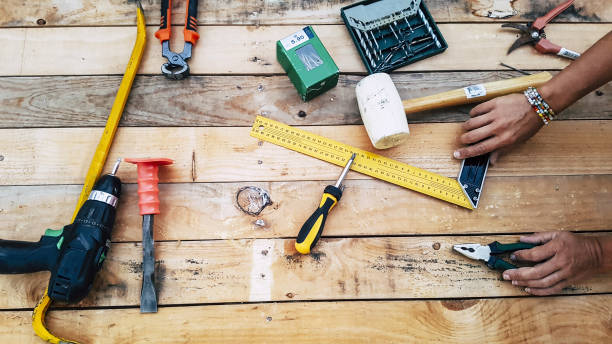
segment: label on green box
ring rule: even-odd
[[[303,100],[309,100],[336,86],[338,80],[339,72],[338,68],[329,54],[310,25],[278,41],[277,42],[277,59],[288,75]]]
[[[284,48],[287,51],[302,43],[303,43],[310,39],[304,30],[301,30],[281,40],[280,41]]]

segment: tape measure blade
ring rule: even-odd
[[[257,116],[251,131],[251,136],[324,161],[343,167],[352,153],[356,153],[356,157],[351,169],[357,172],[421,193],[470,209],[473,209],[457,180],[442,176],[432,172],[419,168],[367,151],[347,145],[325,137],[263,117]]]

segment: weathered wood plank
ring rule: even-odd
[[[132,48],[136,31],[134,27],[69,27],[65,28],[50,28],[0,29],[0,36],[25,33],[25,40],[20,40],[21,45],[15,51],[3,49],[0,53],[0,76],[123,74]],[[516,38],[516,32],[500,28],[499,24],[441,24],[440,28],[450,47],[444,53],[399,69],[401,71],[480,70],[504,70],[499,61],[524,69],[561,69],[569,63],[567,59],[538,53],[530,47],[521,48],[509,55],[505,55],[508,48]],[[201,37],[189,62],[191,72],[195,74],[261,74],[284,73],[275,56],[275,44],[277,40],[299,30],[299,26],[212,26],[200,31]],[[341,25],[319,25],[315,30],[343,73],[366,73],[345,27]],[[556,43],[580,52],[585,50],[612,28],[612,24],[591,25],[587,24],[558,24],[547,27],[548,37],[555,37]],[[161,55],[161,47],[154,35],[155,27],[148,27],[148,42],[139,72],[146,74],[159,74],[161,64],[166,62]],[[182,27],[174,27],[176,33],[173,37],[176,41],[173,46],[183,46]],[[15,62],[15,55],[24,55],[21,60]],[[180,88],[182,82],[171,83]],[[232,42],[228,45],[228,37],[232,37]]]
[[[526,295],[522,290],[501,279],[501,273],[489,269],[483,264],[472,261],[452,251],[452,244],[468,242],[511,242],[518,239],[512,236],[462,237],[395,237],[324,239],[320,241],[311,255],[301,255],[294,249],[294,239],[219,240],[211,241],[185,241],[156,243],[156,283],[160,305],[201,303],[275,301],[290,300],[326,300],[490,297]],[[89,296],[79,303],[77,307],[102,306],[133,306],[139,304],[142,274],[142,248],[140,243],[119,243],[113,245]],[[25,308],[34,306],[48,282],[48,272],[28,275],[0,275],[0,308]],[[563,293],[612,293],[612,274],[601,274],[568,289]]]
[[[612,335],[610,320],[612,295],[536,298],[414,301],[306,302],[203,306],[160,308],[158,313],[141,315],[138,309],[109,309],[48,312],[47,326],[61,336],[87,343],[175,343],[179,337],[181,343],[287,343],[296,341],[315,344],[331,342],[342,344],[357,343],[458,343],[483,342],[495,344],[524,343],[605,343]],[[31,327],[31,311],[5,311],[0,318],[0,341],[39,344],[41,340],[33,334]]]
[[[269,143],[260,143],[249,135],[250,127],[206,127],[202,128],[187,127],[183,128],[122,128],[118,132],[107,162],[107,171],[118,157],[163,156],[175,159],[175,165],[160,170],[160,180],[167,182],[226,182],[310,180],[336,180],[340,168]],[[0,154],[3,158],[1,163],[0,185],[77,184],[82,180],[101,134],[101,128],[60,128],[56,129],[0,129]],[[488,175],[497,176],[563,175],[586,174],[612,174],[612,152],[609,148],[612,136],[612,121],[559,121],[543,129],[528,142],[519,146],[490,169]],[[411,125],[411,139],[401,146],[378,152],[382,155],[448,176],[456,177],[461,162],[451,157],[452,151],[459,146],[457,139],[462,129],[459,123],[432,123]],[[304,127],[310,131],[362,149],[373,150],[363,126]],[[123,164],[118,174],[126,183],[135,182],[135,165]],[[370,177],[351,172],[347,179],[369,179]]]
[[[240,1],[204,1],[199,4],[198,19],[200,24],[250,25],[297,24],[341,24],[340,8],[349,5],[350,1],[341,0],[325,1],[321,0],[273,1],[242,0]],[[89,0],[56,1],[46,0],[37,2],[36,6],[27,6],[16,0],[8,0],[0,11],[0,27],[45,25],[58,26],[76,25],[80,26],[135,25],[134,5],[132,1],[106,1],[102,3]],[[508,21],[531,21],[547,12],[558,5],[558,1],[551,0],[543,1],[498,1],[468,0],[460,1],[426,0],[426,5],[437,22],[455,22],[490,21],[490,17],[499,20],[500,16]],[[579,0],[556,19],[557,22],[589,22],[612,21],[612,9],[603,1]],[[142,1],[147,21],[150,25],[159,25],[160,14],[158,1]],[[173,24],[184,25],[185,11],[185,2],[175,1],[173,5]]]
[[[167,79],[162,76],[149,76],[141,75],[136,78],[121,122],[121,126],[250,126],[256,115],[260,114],[293,125],[329,125],[362,124],[353,87],[363,76],[341,75],[338,86],[324,95],[306,103],[302,101],[286,76],[259,77],[255,76],[192,76],[179,87],[169,87]],[[120,82],[121,76],[80,76],[74,77],[57,76],[53,77],[0,77],[0,128],[104,126]],[[517,72],[491,72],[395,73],[391,76],[402,98],[409,99],[438,93],[475,84],[515,77]],[[588,95],[566,110],[558,119],[612,119],[612,84],[608,84]],[[410,115],[409,123],[430,122],[453,122],[466,120],[471,106],[462,106]]]
[[[446,206],[440,201],[376,180],[351,180],[346,183],[347,187],[342,200],[328,220],[323,236],[489,233],[510,233],[553,230],[591,231],[612,229],[612,175],[583,176],[489,177],[478,210],[471,212],[455,207]],[[160,184],[162,213],[155,218],[156,240],[190,240],[294,237],[304,221],[317,204],[326,182],[245,182],[241,183],[212,183]],[[80,190],[80,185],[57,186],[1,186],[0,192],[0,239],[37,241],[45,228],[61,228],[69,220]],[[125,184],[113,233],[113,242],[141,241],[141,218],[138,214],[136,184]],[[254,186],[265,190],[272,203],[264,208],[259,215],[250,215],[240,209],[237,203],[237,193],[246,186]],[[243,208],[255,213],[265,205],[257,191],[242,191],[247,201],[239,203]]]

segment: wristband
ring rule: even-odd
[[[533,87],[528,87],[524,92],[524,94],[534,111],[541,119],[545,125],[554,119],[555,113],[553,109],[549,105],[541,96],[537,90],[537,89]]]

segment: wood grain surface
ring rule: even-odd
[[[612,175],[583,175],[585,176],[488,177],[479,208],[472,212],[378,180],[347,180],[343,198],[328,219],[323,236],[421,235],[426,234],[511,233],[558,230],[595,231],[612,229]],[[155,217],[155,240],[180,240],[270,238],[294,237],[304,221],[314,209],[327,182],[323,181],[304,182],[261,182],[160,184],[161,214]],[[60,228],[67,224],[80,190],[80,185],[45,185],[41,186],[0,186],[0,194],[9,196],[0,198],[0,238],[16,240],[37,241],[46,228]],[[141,218],[138,214],[137,185],[124,184],[112,238],[114,242],[141,241]],[[265,196],[252,187],[261,188]],[[238,203],[238,195],[245,198]],[[264,201],[267,195],[271,203]]]
[[[311,255],[301,256],[294,248],[295,234],[319,201],[323,188],[339,175],[341,168],[248,136],[255,116],[262,115],[373,152],[358,112],[353,86],[367,73],[338,11],[354,1],[273,0],[199,1],[199,40],[189,62],[192,74],[187,80],[170,82],[160,75],[161,45],[154,36],[160,17],[160,0],[142,0],[147,20],[147,47],[104,171],[119,157],[169,157],[176,163],[160,170],[161,213],[155,219],[156,285],[161,305],[158,314],[139,314],[142,269],[141,218],[138,214],[135,166],[123,163],[118,174],[124,183],[110,251],[89,295],[77,305],[54,303],[45,321],[53,333],[86,343],[535,343],[605,343],[612,337],[612,274],[601,274],[574,284],[555,297],[530,297],[521,289],[501,279],[501,273],[451,251],[454,243],[516,242],[520,234],[553,230],[575,231],[583,235],[612,236],[612,85],[607,84],[570,107],[554,122],[490,167],[478,210],[471,211],[350,171],[343,197],[327,221],[323,236]],[[0,12],[0,239],[37,241],[46,228],[61,228],[71,216],[90,160],[99,139],[136,36],[134,1],[44,0],[33,3],[7,0]],[[400,69],[391,75],[403,100],[520,75],[499,65],[500,61],[525,70],[557,73],[571,61],[559,57],[540,54],[528,45],[506,55],[518,32],[501,28],[502,22],[528,22],[554,8],[561,0],[424,0],[450,46],[444,53]],[[451,158],[471,106],[461,106],[409,116],[411,136],[405,145],[376,153],[455,178],[461,162]],[[311,23],[342,72],[338,86],[310,102],[302,102],[275,57],[276,41]],[[49,281],[48,271],[21,275],[0,275],[0,343],[41,343],[32,331],[31,312]],[[579,0],[546,27],[547,37],[553,42],[581,53],[612,29],[612,8],[606,0]],[[172,50],[182,50],[185,0],[173,2]]]
[[[119,309],[50,311],[46,324],[62,336],[88,343],[199,343],[203,342],[244,343],[287,343],[299,339],[300,343],[318,344],[332,340],[336,343],[393,343],[404,342],[427,343],[466,343],[470,342],[503,343],[605,343],[612,335],[610,320],[612,295],[539,298],[435,300],[431,301],[306,302],[221,305],[178,307],[161,307],[158,314],[140,315],[138,309]],[[5,311],[0,318],[0,337],[9,338],[20,343],[41,343],[31,330],[30,311]]]
[[[15,48],[0,50],[0,76],[10,76],[123,74],[132,49],[136,33],[136,27],[62,27],[58,28],[18,28],[0,29],[0,40]],[[539,53],[531,47],[523,47],[506,56],[507,50],[516,38],[516,31],[501,28],[499,24],[484,24],[441,24],[439,27],[449,46],[446,52],[398,69],[398,71],[407,71],[506,70],[499,63],[504,62],[515,67],[525,69],[561,69],[570,63],[568,59]],[[193,51],[193,57],[189,62],[191,74],[246,74],[250,75],[284,73],[282,67],[276,62],[275,51],[276,41],[300,29],[300,26],[212,26],[200,31],[201,38]],[[365,73],[365,69],[345,27],[341,25],[317,25],[314,29],[340,69],[344,73]],[[547,27],[547,35],[558,44],[581,53],[612,29],[612,24],[552,24]],[[147,27],[147,43],[139,72],[145,74],[160,74],[160,67],[166,61],[161,55],[161,46],[154,36],[155,27]],[[182,27],[174,27],[173,46],[183,46]]]
[[[120,126],[251,126],[255,116],[262,115],[292,125],[341,125],[362,123],[355,97],[354,86],[363,77],[356,75],[341,75],[338,85],[324,95],[304,103],[286,76],[192,76],[187,80],[179,82],[180,87],[169,87],[167,79],[160,75],[141,75],[136,77]],[[53,77],[0,77],[0,128],[104,126],[114,99],[121,76],[57,76]],[[438,93],[475,84],[515,77],[520,74],[512,71],[486,72],[394,73],[391,76],[402,99],[409,99]],[[557,119],[612,119],[612,85],[608,84],[583,98],[563,112]],[[465,121],[472,106],[467,105],[409,115],[409,123]]]
[[[262,143],[249,136],[250,127],[206,127],[166,128],[155,127],[151,128],[123,128],[118,131],[104,170],[108,172],[118,157],[140,157],[154,155],[175,159],[174,165],[160,170],[160,179],[165,182],[223,182],[311,180],[335,180],[341,169],[330,164],[266,142]],[[0,185],[77,184],[81,182],[101,134],[101,128],[54,128],[50,129],[0,129],[1,162]],[[587,174],[612,174],[612,152],[609,148],[609,141],[612,134],[612,121],[559,121],[541,130],[538,134],[506,156],[487,173],[491,176],[567,175]],[[460,123],[428,123],[411,125],[411,138],[401,146],[377,152],[381,155],[450,177],[457,177],[461,162],[451,157],[453,150],[459,146],[457,138],[462,131]],[[363,126],[313,126],[304,129],[358,148],[374,151]],[[136,182],[136,168],[129,164],[123,164],[118,174],[124,182]],[[352,172],[347,175],[347,179],[369,179],[369,177]]]
[[[321,240],[310,255],[302,255],[295,250],[294,239],[269,239],[157,242],[155,248],[156,271],[155,284],[160,305],[237,302],[318,300],[397,299],[479,297],[493,297],[527,295],[523,290],[501,279],[501,272],[489,269],[483,263],[471,260],[453,251],[452,244],[477,242],[487,244],[493,241],[514,242],[519,238],[514,236],[397,237],[331,238]],[[129,306],[139,305],[142,279],[142,247],[140,243],[117,243],[112,246],[94,284],[95,293],[91,293],[76,307]],[[33,308],[48,283],[48,272],[26,275],[8,275],[0,279],[0,294],[9,294],[13,297],[0,299],[0,308]],[[612,293],[612,276],[603,274],[567,288],[562,292],[571,294]]]
[[[310,0],[288,1],[256,0],[239,0],[237,1],[203,1],[199,3],[198,20],[200,24],[248,25],[286,24],[341,24],[340,9],[354,2],[339,0]],[[73,25],[82,26],[135,25],[135,6],[133,1],[106,1],[102,3],[90,0],[78,0],[64,1],[42,0],[37,2],[35,6],[29,6],[17,0],[8,0],[0,11],[0,26],[66,26]],[[425,0],[427,7],[437,22],[472,22],[504,19],[510,21],[531,21],[556,7],[559,2],[554,0],[495,1],[489,0],[465,0],[461,1]],[[589,1],[579,0],[555,19],[559,22],[591,22],[612,21],[612,10],[604,0]],[[158,25],[160,18],[160,1],[144,0],[142,4],[149,25]],[[172,6],[173,24],[183,26],[185,15],[185,1],[174,1]]]

